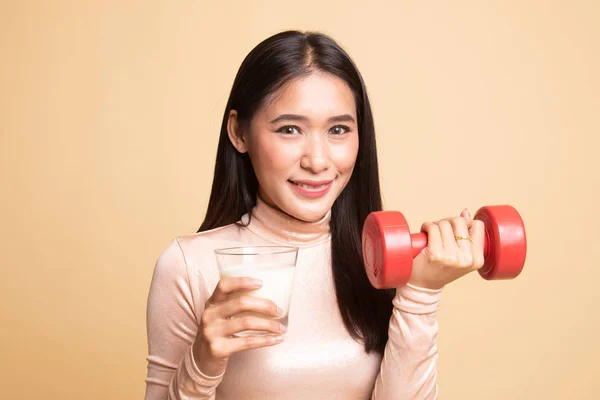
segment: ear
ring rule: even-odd
[[[247,152],[247,147],[245,137],[238,120],[238,115],[236,110],[231,110],[228,117],[228,122],[227,126],[228,134],[230,140],[234,147],[241,153]]]

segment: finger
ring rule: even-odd
[[[427,222],[422,225],[421,231],[427,233],[427,247],[431,255],[441,255],[443,248],[443,243],[439,227],[437,224],[431,222]]]
[[[212,295],[208,301],[212,304],[219,304],[227,301],[229,295],[235,292],[256,290],[262,285],[262,281],[249,277],[229,277],[225,278],[222,278],[218,283]]]
[[[282,342],[284,338],[282,335],[263,335],[261,336],[256,336],[238,337],[228,340],[228,346],[231,350],[230,349],[231,353],[239,352],[241,351],[277,345]]]
[[[287,329],[282,324],[275,320],[262,317],[258,315],[245,315],[237,318],[230,319],[224,322],[221,327],[223,337],[224,336],[231,336],[237,333],[245,331],[260,331],[270,333],[277,335],[283,334]]]
[[[461,216],[466,219],[468,228],[470,229],[474,220],[469,211],[465,208],[461,213]]]
[[[230,318],[230,317],[245,311],[251,311],[268,315],[275,317],[280,317],[283,311],[272,301],[267,299],[251,296],[241,296],[236,298],[235,298],[228,301],[220,307],[219,313],[222,318]]]
[[[485,232],[485,227],[483,222],[479,220],[473,220],[470,227],[469,232],[471,236],[472,240],[473,266],[477,269],[481,268],[484,263],[484,254]]]
[[[453,227],[450,221],[445,219],[438,222],[437,224],[439,227],[444,249],[457,249],[457,243],[456,241]]]
[[[460,215],[467,220],[468,223],[472,221],[470,213],[466,207],[461,213]]]
[[[453,235],[463,237],[469,237],[470,233],[469,232],[468,222],[464,216],[449,219],[453,229]],[[469,240],[465,240],[454,238],[455,241],[458,247],[465,252],[471,253],[472,244]]]

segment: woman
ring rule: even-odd
[[[436,364],[438,356],[436,340],[438,329],[436,315],[442,287],[483,265],[483,227],[471,219],[466,209],[459,216],[422,224],[430,244],[415,258],[412,277],[406,286],[388,290],[375,290],[369,283],[362,261],[361,228],[368,213],[382,209],[379,183],[374,125],[368,97],[362,78],[349,56],[329,37],[319,34],[287,31],[268,38],[251,51],[242,64],[234,82],[222,122],[213,183],[207,214],[198,233],[176,238],[157,260],[148,301],[148,330],[149,348],[146,399],[437,399]],[[219,278],[214,252],[215,248],[271,244],[296,245],[299,250],[287,332],[273,317],[278,315],[277,306],[266,299],[246,297],[242,301],[228,300],[228,294],[257,288],[250,278]],[[246,329],[265,331],[272,334],[247,338],[232,336]],[[243,311],[256,311],[266,318],[228,318]]]

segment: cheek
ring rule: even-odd
[[[337,170],[342,173],[350,173],[354,166],[356,161],[358,150],[358,139],[354,140],[349,140],[344,143],[334,147],[332,154],[332,158]]]
[[[298,146],[282,143],[275,138],[259,138],[251,147],[251,156],[257,175],[267,180],[271,177],[275,177],[279,178],[283,175],[287,176],[294,165],[297,157],[296,153]]]

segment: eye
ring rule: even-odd
[[[350,131],[350,128],[346,126],[342,125],[335,125],[337,126],[332,127],[330,131],[332,134],[336,135],[340,135],[346,133]]]
[[[299,133],[299,128],[295,126],[287,125],[289,126],[284,126],[278,129],[276,132],[281,133],[288,135],[292,135],[298,133]]]

